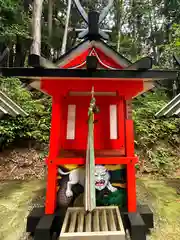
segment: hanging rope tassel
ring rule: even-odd
[[[85,188],[85,211],[90,212],[94,210],[96,206],[96,200],[95,181],[94,173],[95,169],[95,164],[94,145],[94,109],[96,100],[95,99],[93,95],[92,97],[88,113],[88,137],[87,142],[86,161],[86,169]]]

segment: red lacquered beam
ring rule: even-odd
[[[106,157],[100,158],[101,157],[97,158],[96,157],[95,164],[104,164],[108,165],[115,164],[130,164],[128,163],[136,164],[138,161],[138,157]],[[71,164],[76,164],[81,165],[85,164],[85,159],[83,158],[57,158],[53,161],[56,165]]]

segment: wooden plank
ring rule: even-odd
[[[108,211],[109,215],[109,225],[110,231],[116,231],[115,220],[114,218],[112,209],[111,209]]]
[[[115,149],[104,149],[102,150],[95,150],[95,156],[99,158],[100,157],[121,157],[125,155],[123,149],[117,149],[119,150]],[[82,158],[80,157],[85,158],[86,156],[86,151],[84,150],[77,150],[73,149],[69,150],[68,149],[66,150],[61,150],[60,153],[60,158]]]
[[[71,235],[69,234],[64,234],[60,236],[59,240],[85,240],[83,239],[90,240],[125,240],[125,233],[117,232],[111,232],[107,231],[109,232],[98,232],[84,233],[86,232],[75,234],[77,233],[71,233]]]
[[[102,230],[104,231],[108,231],[108,227],[107,220],[106,211],[104,208],[102,211],[102,220],[101,218],[102,226]]]
[[[107,165],[118,164],[129,164],[131,161],[134,164],[138,162],[138,157],[133,157],[135,156],[129,157],[131,156],[127,157],[123,156],[125,157],[99,157],[101,158],[96,157],[95,162],[96,165],[100,165],[103,164]],[[56,165],[72,164],[76,164],[81,165],[85,164],[85,159],[82,157],[72,157],[70,158],[55,158],[54,162],[55,162]]]
[[[106,231],[102,232],[101,231],[99,232],[89,232],[73,233],[65,233],[60,236],[64,236],[66,237],[70,236],[74,237],[76,236],[83,237],[88,236],[86,237],[93,236],[97,236],[95,235],[104,236],[117,236],[115,235],[119,236],[123,235],[123,231],[121,234],[121,231],[116,231],[112,232],[114,231],[108,232],[110,231],[104,232]]]
[[[67,212],[78,211],[80,211],[85,212],[84,207],[69,207],[67,210]],[[101,210],[106,209],[107,210],[112,209],[116,209],[117,208],[118,210],[118,207],[114,206],[97,206],[95,210]]]
[[[122,222],[118,207],[113,206],[109,206],[107,207],[96,207],[96,208],[93,212],[86,214],[85,209],[81,207],[68,208],[63,225],[63,228],[60,235],[60,240],[85,240],[83,239],[90,240],[125,240],[125,232],[122,223]],[[115,229],[117,229],[115,225],[118,221],[120,226],[122,225],[122,227],[120,227],[118,227],[118,231]],[[70,224],[69,231],[68,233],[66,229]],[[69,214],[73,215],[72,216],[71,219],[69,218]],[[77,232],[75,228],[77,221],[77,226]],[[85,231],[83,231],[83,226],[85,225]],[[115,222],[115,215],[116,217],[116,223]],[[85,220],[85,224],[84,223]]]
[[[79,212],[78,217],[78,223],[77,232],[83,232],[84,224],[84,214],[81,210],[81,212]]]
[[[75,229],[77,217],[77,212],[72,212],[71,214],[70,223],[71,223],[69,228],[69,232],[75,232]]]
[[[69,94],[69,96],[92,96],[92,93],[90,92],[74,92],[70,91]],[[115,92],[95,92],[94,95],[97,96],[107,96],[105,97],[110,96],[117,96],[117,93]]]
[[[128,119],[132,119],[132,100],[127,100],[126,103],[126,118]]]
[[[97,209],[94,211],[93,222],[93,231],[98,232],[100,231],[100,228],[99,223],[100,225],[99,220],[99,212]]]
[[[121,231],[124,227],[123,226],[123,225],[121,217],[118,206],[115,210],[116,211],[117,219],[118,219],[117,223],[119,226],[119,230],[118,228],[116,229]]]
[[[67,211],[65,217],[61,231],[61,233],[65,233],[66,229],[68,225],[69,215],[70,217],[70,213],[71,212]]]
[[[91,225],[92,217],[91,213],[88,213],[85,217],[85,231],[87,232],[91,232]]]

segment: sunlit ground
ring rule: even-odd
[[[156,180],[152,180],[149,178],[143,178],[137,181],[138,186],[137,191],[138,196],[141,201],[142,202],[146,203],[150,206],[154,213],[155,219],[155,227],[152,232],[149,238],[151,240],[176,240],[180,239],[180,195],[177,194],[177,189],[180,185],[180,179],[176,179],[176,184],[172,187],[171,180],[164,181]]]
[[[36,180],[29,182],[12,181],[5,183],[1,183],[0,186],[0,240],[17,240],[22,239],[23,232],[25,231],[26,218],[31,205],[33,204],[32,199],[37,199],[37,197],[41,197],[44,192],[44,182]]]
[[[45,183],[38,180],[26,182],[15,181],[7,182],[0,184],[0,240],[14,240],[27,239],[23,233],[25,232],[26,218],[31,205],[37,202],[42,204],[43,200]],[[140,199],[140,202],[147,203],[152,209],[155,215],[155,228],[149,238],[151,240],[176,240],[180,239],[180,195],[178,195],[174,186],[173,187],[166,181],[152,180],[149,178],[142,178],[137,181],[137,191],[138,199]]]

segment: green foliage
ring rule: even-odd
[[[50,99],[46,97],[43,99],[37,100],[33,98],[33,94],[22,88],[19,79],[0,79],[0,86],[1,90],[5,92],[8,96],[23,108],[29,115],[28,117],[20,117],[14,118],[10,117],[8,120],[6,119],[0,121],[0,135],[5,143],[9,143],[14,141],[16,139],[20,138],[33,139],[42,142],[47,142],[49,139],[50,117],[51,107],[51,103]]]
[[[174,53],[175,53],[180,56],[180,24],[174,24],[172,27],[172,35],[170,43],[165,44],[161,46],[163,51],[161,59],[161,64],[165,67],[167,68],[168,67],[172,68],[173,66],[172,58]]]
[[[180,146],[180,139],[179,135],[180,131],[180,123],[179,119],[156,119],[155,115],[162,107],[166,105],[169,100],[165,93],[159,90],[154,93],[149,93],[144,97],[138,97],[137,100],[134,100],[134,112],[133,110],[135,125],[135,136],[136,140],[135,142],[137,151],[141,158],[145,158],[146,162],[150,162],[154,168],[158,169],[165,168],[169,165],[171,165],[172,159],[176,160],[176,156],[175,149],[171,146]]]
[[[23,7],[23,1],[19,0],[0,0],[0,41],[4,43],[4,39],[7,42],[11,41],[15,39],[17,35],[22,37],[29,38],[30,34],[29,33],[29,28],[30,20],[26,13],[24,12]]]
[[[48,152],[49,151],[45,150],[43,151],[39,154],[40,161],[41,159],[42,161],[48,156]]]

